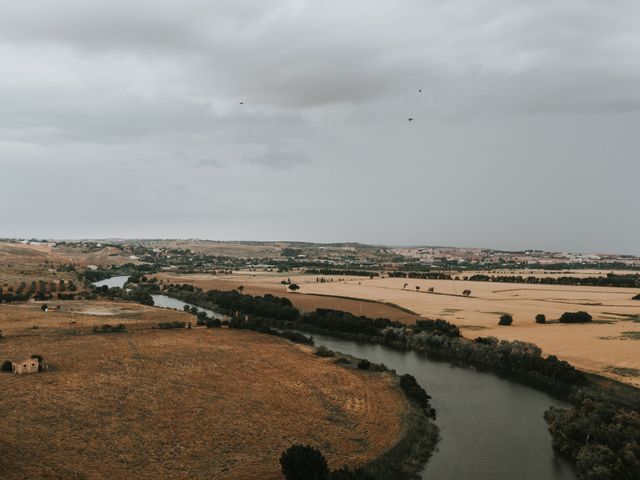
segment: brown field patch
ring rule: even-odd
[[[300,293],[288,295],[294,302],[306,301],[309,309],[321,298],[326,302],[323,307],[341,309],[339,296],[356,307],[358,298],[378,302],[396,304],[428,318],[442,318],[460,326],[464,335],[473,338],[480,336],[495,336],[502,339],[530,341],[540,346],[546,354],[554,354],[584,370],[603,374],[640,387],[640,378],[616,373],[611,366],[623,369],[640,369],[640,349],[632,338],[636,338],[640,329],[640,302],[630,299],[639,291],[625,288],[535,285],[421,279],[344,277],[345,281],[338,281],[318,283],[315,275],[292,275],[290,279],[301,286]],[[173,280],[191,277],[187,283],[193,283],[204,288],[223,288],[226,282],[234,287],[243,285],[247,293],[282,293],[287,287],[278,283],[287,275],[266,273],[257,275],[253,272],[238,272],[233,275],[220,277],[202,276],[182,276]],[[588,325],[535,324],[535,314],[544,313],[549,321],[559,318],[563,312],[584,310],[593,315],[595,321]],[[498,316],[503,312],[513,314],[514,324],[509,327],[498,327]],[[399,315],[387,317],[410,323],[416,320],[414,315]],[[460,296],[464,289],[471,289],[471,297]],[[426,293],[431,286],[438,295]],[[310,294],[330,295],[320,298]]]
[[[441,280],[426,280],[385,278],[362,281],[358,284],[350,280],[343,283],[301,284],[301,292],[368,298],[395,303],[430,318],[443,318],[460,326],[464,335],[473,338],[479,336],[495,336],[502,339],[530,341],[540,346],[546,354],[554,354],[584,370],[604,374],[634,385],[640,385],[640,378],[616,374],[609,366],[630,369],[640,369],[640,351],[635,342],[627,340],[636,334],[627,332],[640,331],[640,325],[633,321],[640,312],[640,304],[630,299],[638,291],[624,288],[533,285]],[[535,324],[535,314],[544,313],[549,321],[559,318],[563,312],[583,310],[593,315],[594,323],[586,325]],[[497,323],[500,312],[512,313],[515,323],[509,327],[499,327]],[[458,295],[465,289],[471,289],[472,295],[466,298]],[[445,295],[433,295],[425,292],[430,287]],[[403,290],[404,283],[410,283],[407,289]],[[415,291],[416,285],[420,286],[420,292]]]
[[[311,294],[292,293],[288,290],[288,286],[280,283],[283,279],[289,279],[300,286],[316,283],[316,278],[333,278],[335,283],[343,283],[337,280],[344,277],[345,281],[356,282],[363,281],[362,277],[308,275],[298,275],[276,274],[269,272],[241,272],[230,275],[184,274],[173,274],[163,273],[155,275],[166,282],[182,284],[187,283],[204,289],[233,290],[242,285],[244,293],[255,295],[263,295],[268,293],[289,299],[295,307],[303,311],[311,311],[319,308],[336,309],[350,312],[355,315],[363,315],[375,318],[381,317],[408,323],[414,322],[419,317],[411,312],[390,304],[369,299],[347,298],[343,296],[319,293]]]
[[[320,447],[334,468],[344,464],[354,466],[366,462],[394,445],[403,432],[403,415],[409,409],[392,376],[350,370],[313,355],[308,347],[299,347],[284,340],[251,332],[222,329],[200,329],[164,331],[147,329],[125,333],[64,335],[51,330],[46,334],[9,336],[0,342],[2,359],[25,353],[40,353],[52,364],[49,372],[28,375],[0,374],[3,421],[0,426],[0,475],[3,479],[50,478],[123,479],[127,478],[152,479],[163,478],[280,479],[278,459],[282,451],[294,443],[308,443]],[[184,317],[180,312],[165,311],[169,315]],[[140,315],[149,315],[145,306]]]

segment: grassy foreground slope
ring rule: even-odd
[[[0,476],[4,479],[41,478],[181,478],[280,479],[278,459],[282,451],[294,443],[308,443],[322,449],[333,469],[345,464],[354,467],[370,460],[392,447],[404,431],[403,417],[410,408],[391,375],[350,370],[313,355],[310,349],[277,338],[246,331],[203,329],[165,331],[136,328],[131,319],[122,322],[132,327],[127,333],[93,334],[85,327],[93,316],[76,314],[76,333],[61,325],[29,332],[8,328],[15,333],[0,342],[0,357],[9,358],[25,353],[40,353],[51,363],[51,371],[32,375],[0,374],[0,389],[3,393],[0,429]],[[8,305],[0,307],[0,328],[8,326]],[[183,313],[162,311],[185,320]],[[95,316],[95,325],[108,319]],[[122,321],[122,317],[108,318],[111,323]]]

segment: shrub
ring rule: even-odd
[[[0,371],[7,372],[12,372],[12,362],[8,360],[5,360],[0,366]]]
[[[281,469],[286,480],[329,480],[330,476],[328,465],[325,458],[319,450],[308,445],[294,445],[281,454],[280,460]]]
[[[163,329],[172,329],[185,328],[186,326],[186,322],[174,321],[170,322],[162,322],[158,324],[158,328]]]
[[[400,386],[410,400],[415,403],[431,416],[435,419],[435,410],[431,407],[430,402],[431,397],[427,393],[418,383],[414,376],[409,374],[405,374],[400,377]]]
[[[205,322],[207,328],[217,328],[221,327],[222,322],[218,319],[214,318],[208,318]],[[197,321],[200,322],[200,319]]]
[[[459,329],[456,325],[450,323],[444,320],[438,319],[434,320],[429,319],[425,320],[416,320],[416,326],[419,330],[424,331],[442,334],[443,335],[454,338],[461,336]]]
[[[371,365],[371,362],[366,359],[363,359],[359,361],[357,365],[357,368],[363,370],[368,370]]]
[[[513,323],[513,319],[512,315],[508,314],[502,314],[500,317],[499,321],[499,325],[505,326],[509,326]]]
[[[546,322],[546,316],[543,314],[537,314],[535,318],[536,323],[541,324],[547,323]]]
[[[109,333],[126,332],[126,328],[124,324],[120,323],[119,325],[113,326],[109,324],[105,324],[101,326],[94,326],[93,331],[96,333]]]
[[[576,312],[566,312],[562,314],[559,320],[562,323],[587,323],[592,321],[592,317],[589,313],[582,311]]]
[[[321,346],[316,349],[315,354],[316,355],[320,357],[334,357],[335,353],[331,350],[324,346]]]
[[[278,335],[289,340],[295,343],[313,345],[314,341],[312,337],[308,337],[301,333],[296,331],[288,330],[284,330]]]
[[[635,295],[633,298],[632,296],[632,300],[640,300],[640,294]]]

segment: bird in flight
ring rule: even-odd
[[[245,104],[243,103],[245,102],[240,102],[241,105]]]
[[[422,93],[422,89],[419,89],[418,92],[421,93]]]
[[[408,117],[408,121],[410,121],[410,122],[414,120],[414,119],[410,117],[409,119]]]

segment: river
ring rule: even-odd
[[[539,391],[492,374],[455,366],[447,362],[435,361],[415,352],[402,352],[379,345],[365,344],[319,335],[313,335],[316,344],[377,363],[383,363],[400,374],[408,373],[414,376],[420,384],[432,397],[432,404],[437,412],[436,424],[440,427],[441,439],[434,454],[429,460],[422,474],[422,478],[436,480],[458,479],[465,480],[576,480],[574,469],[568,462],[554,454],[543,413],[550,406],[565,407],[569,405]]]
[[[403,352],[379,345],[367,344],[320,335],[313,335],[316,344],[377,363],[383,363],[400,374],[408,373],[414,376],[420,384],[432,397],[432,404],[438,413],[436,422],[440,429],[441,437],[435,454],[429,459],[421,478],[435,480],[575,480],[576,476],[572,466],[553,452],[543,413],[550,406],[565,407],[569,405],[535,389],[508,380],[493,374],[455,366],[445,361],[436,361],[416,352]],[[183,310],[184,305],[191,305],[165,295],[153,294],[154,304],[159,307]],[[123,287],[128,276],[110,278],[94,284]],[[210,316],[223,320],[227,317],[217,312],[195,306]]]
[[[196,308],[200,311],[204,311],[209,317],[216,318],[221,320],[225,320],[230,318],[222,314],[209,309],[204,308],[196,306],[168,296],[160,294],[152,294],[151,296],[154,301],[154,305],[158,307],[174,309],[182,311],[185,305]]]

